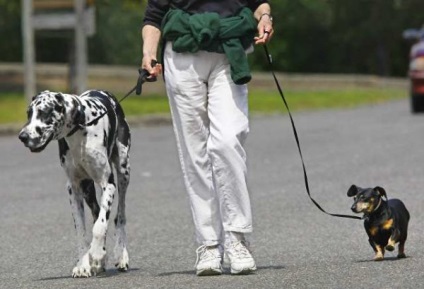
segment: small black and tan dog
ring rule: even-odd
[[[399,242],[397,258],[405,258],[404,247],[407,236],[407,232],[410,215],[403,202],[398,199],[387,199],[386,191],[382,187],[366,188],[362,188],[352,185],[347,192],[348,197],[354,197],[354,202],[351,208],[354,213],[364,213],[364,226],[369,238],[369,242],[375,252],[374,261],[380,261],[384,259],[385,249],[392,252],[395,248],[395,244]]]

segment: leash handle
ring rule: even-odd
[[[304,180],[306,191],[310,199],[317,208],[324,213],[331,216],[344,218],[357,219],[361,220],[361,217],[341,214],[330,213],[324,210],[311,196],[308,178],[304,161],[303,156],[300,145],[298,134],[295,126],[294,121],[287,102],[282,89],[274,72],[272,58],[271,54],[269,54],[267,46],[265,44],[263,45],[265,52],[270,68],[271,72],[278,90],[287,110],[290,120],[297,146],[301,161],[303,170]]]
[[[137,81],[136,89],[135,90],[137,95],[140,95],[142,91],[142,84],[145,82],[154,82],[158,79],[155,77],[153,77],[149,78],[150,74],[146,69],[139,68],[138,70],[139,72],[139,77]],[[157,66],[155,65],[159,63],[155,60],[153,60],[151,61],[151,65],[152,67]]]

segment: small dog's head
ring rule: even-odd
[[[27,147],[33,152],[41,152],[48,144],[48,143],[58,135],[65,122],[65,107],[64,98],[61,93],[46,91],[44,91],[34,96],[27,110],[27,122],[19,133],[19,138],[24,144]]]
[[[381,203],[383,197],[387,198],[386,192],[382,187],[366,188],[365,189],[355,186],[357,185],[352,185],[349,189],[347,193],[347,197],[354,197],[354,202],[351,208],[353,212],[358,213],[362,213],[368,215],[375,211]]]

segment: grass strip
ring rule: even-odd
[[[398,99],[405,99],[407,96],[407,92],[400,88],[392,89],[360,87],[361,88],[331,89],[325,89],[311,90],[310,88],[303,90],[288,90],[284,92],[287,100],[292,111],[298,111],[339,108],[349,108],[364,105],[377,104]],[[165,96],[157,95],[152,95],[138,96],[132,95],[121,103],[127,116],[143,116],[153,114],[169,114],[169,109],[168,101]],[[263,90],[251,89],[249,93],[249,103],[251,114],[259,113],[264,114],[287,113],[277,90],[273,87],[268,90]],[[22,93],[10,93],[0,92],[0,124],[17,123],[24,123],[26,120],[26,115],[27,103]]]

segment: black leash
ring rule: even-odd
[[[138,70],[139,74],[138,81],[137,79],[137,84],[129,91],[117,102],[120,103],[135,91],[138,96],[142,93],[142,86],[144,82],[153,82],[157,80],[157,79],[158,78],[154,77],[149,78],[150,74],[147,70],[140,68]],[[77,131],[80,129],[84,129],[86,127],[91,126],[97,123],[97,121],[106,115],[109,111],[110,110],[107,110],[91,121],[87,123],[76,123],[74,128],[67,134],[67,138],[68,137],[72,135]],[[152,60],[152,64],[151,62],[152,67],[156,65],[158,61]],[[79,107],[80,103],[78,99],[75,100],[79,103]]]
[[[147,77],[151,75],[150,74],[147,70],[140,68],[138,70],[139,74],[138,81],[137,79],[137,84],[129,91],[117,102],[120,103],[135,91],[137,95],[141,95],[142,91],[142,84],[145,82],[152,82],[156,81],[156,77],[149,78]],[[86,124],[82,125],[84,127],[90,126],[94,124],[100,119],[108,113],[108,111],[107,111],[97,117],[93,120]],[[153,60],[152,63],[152,67],[156,65],[158,63],[157,62]]]
[[[273,77],[278,90],[287,110],[288,114],[290,118],[291,124],[296,142],[300,157],[302,165],[304,177],[304,181],[307,193],[310,199],[319,210],[328,215],[336,217],[356,219],[362,220],[362,217],[340,214],[336,214],[330,213],[324,210],[312,197],[310,191],[309,185],[308,178],[300,145],[298,134],[295,126],[294,121],[287,102],[284,95],[283,91],[278,81],[273,68],[271,55],[269,53],[266,45],[264,45],[265,52],[270,68]]]

